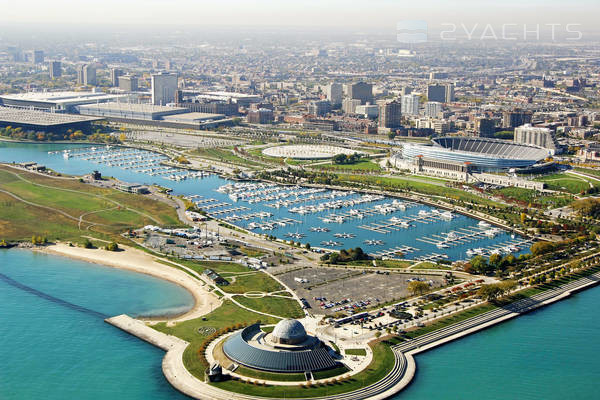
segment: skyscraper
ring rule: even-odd
[[[96,85],[96,67],[92,64],[82,64],[78,66],[77,75],[77,80],[78,84],[84,85],[88,85],[92,86]]]
[[[428,85],[427,91],[427,95],[428,101],[431,101],[443,103],[446,101],[446,87],[443,85],[433,84],[435,85]]]
[[[451,102],[455,101],[454,86],[454,84],[450,83],[452,84],[447,84],[445,87],[445,102]]]
[[[495,132],[495,124],[492,119],[488,118],[480,117],[482,118],[477,118],[476,123],[476,131],[480,137],[493,137]]]
[[[365,104],[368,102],[372,102],[373,97],[372,90],[373,85],[363,82],[359,82],[347,85],[347,92],[348,98],[353,99],[361,100],[361,104]]]
[[[506,111],[503,113],[502,128],[512,128],[531,123],[532,117],[532,113],[529,111],[524,111],[516,109],[512,111]]]
[[[405,115],[419,115],[419,96],[414,94],[408,94],[402,96],[401,100],[402,104],[402,113]]]
[[[321,100],[317,101],[313,101],[309,104],[308,109],[308,113],[312,115],[319,116],[324,116],[328,114],[331,110],[331,103],[327,100]]]
[[[381,105],[379,111],[379,127],[383,128],[394,129],[401,127],[402,118],[402,104],[395,100]]]
[[[110,72],[111,82],[112,86],[114,87],[118,87],[119,85],[119,77],[123,75],[124,74],[122,70],[118,68],[112,68]]]
[[[177,74],[167,73],[161,73],[157,74],[153,74],[151,78],[152,103],[155,105],[165,105],[169,103],[173,103],[175,100],[175,92],[178,87],[178,79]]]
[[[31,53],[29,61],[34,64],[42,64],[44,61],[44,51],[42,50],[33,50]]]
[[[138,89],[138,80],[136,76],[128,75],[124,75],[119,77],[119,88],[122,90],[129,92],[136,92]]]
[[[62,76],[62,69],[61,62],[59,61],[50,61],[49,64],[49,74],[51,79],[54,79]]]
[[[333,82],[328,85],[327,86],[326,92],[327,96],[327,100],[329,100],[332,105],[336,105],[338,106],[342,104],[343,96],[343,89],[342,85],[338,83]]]
[[[442,112],[442,103],[438,102],[431,101],[426,103],[425,108],[425,116],[432,118],[439,118],[439,117]]]

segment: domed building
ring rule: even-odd
[[[265,371],[287,373],[309,372],[336,368],[339,364],[330,353],[330,349],[316,337],[308,334],[300,321],[291,319],[286,319],[279,322],[270,334],[261,330],[259,323],[249,326],[227,338],[223,346],[223,353],[233,362],[247,367]]]
[[[280,344],[295,345],[304,342],[307,338],[307,334],[305,330],[303,325],[297,320],[291,319],[286,319],[277,323],[271,335],[271,340],[273,343]]]

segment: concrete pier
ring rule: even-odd
[[[173,349],[178,346],[187,346],[188,342],[174,336],[160,332],[149,327],[142,322],[124,314],[105,319],[106,322],[122,330],[147,342],[166,351]]]

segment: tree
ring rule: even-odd
[[[502,295],[502,291],[500,287],[496,284],[489,284],[487,285],[482,285],[478,292],[478,295],[488,301],[492,301],[501,296]]]
[[[108,244],[107,244],[105,248],[106,250],[111,251],[118,251],[119,249],[119,247],[117,243],[116,242],[112,242]]]
[[[305,246],[306,249],[309,250],[311,249],[311,247],[310,243],[306,243]]]
[[[536,256],[552,252],[554,250],[555,246],[553,243],[545,241],[541,241],[533,244],[530,249],[531,253],[535,256]]]
[[[427,292],[430,288],[429,284],[425,282],[421,281],[411,281],[408,285],[408,290],[414,295],[422,295]]]

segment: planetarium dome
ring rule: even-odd
[[[305,329],[303,325],[298,320],[292,319],[286,319],[277,323],[273,331],[271,336],[271,340],[275,343],[281,344],[292,345],[304,342],[307,338],[307,334]]]

